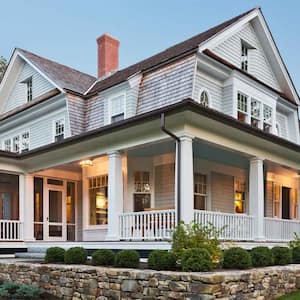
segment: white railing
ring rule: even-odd
[[[20,221],[16,220],[0,220],[0,241],[12,241],[21,240],[21,233],[22,229],[21,225],[22,225]]]
[[[273,218],[264,218],[265,237],[267,240],[278,241],[286,241],[293,240],[294,238],[294,232],[295,232],[300,235],[300,221],[298,220],[289,220]]]
[[[229,240],[253,240],[253,235],[254,217],[252,216],[241,214],[234,214],[218,212],[201,210],[195,210],[194,213],[195,222],[199,224],[205,225],[211,223],[219,230],[223,228],[220,235],[220,239]]]
[[[156,211],[148,211],[138,212],[124,213],[119,216],[120,220],[120,239],[125,240],[155,240],[170,239],[172,235],[172,232],[176,225],[176,217],[175,210],[158,210]]]

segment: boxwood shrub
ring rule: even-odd
[[[120,267],[131,268],[136,268],[139,266],[139,262],[140,258],[139,253],[135,250],[120,250],[116,255],[115,262],[116,266]]]
[[[148,264],[149,268],[156,270],[172,270],[176,269],[176,259],[175,255],[171,252],[166,251],[162,250],[154,250],[152,251],[151,251],[148,257]]]
[[[260,246],[252,249],[250,253],[251,254],[252,264],[255,267],[261,267],[270,266],[274,264],[274,260],[272,250],[267,247]]]
[[[64,262],[64,258],[65,250],[63,248],[59,247],[51,247],[47,249],[45,257],[45,262],[50,263]]]
[[[300,262],[300,246],[296,246],[298,247],[294,247],[292,250],[292,257],[293,263],[299,264]]]
[[[86,262],[88,254],[87,250],[81,247],[72,247],[65,251],[64,258],[64,262],[68,264],[83,264]]]
[[[292,261],[292,253],[290,249],[291,248],[285,247],[276,246],[272,248],[272,251],[274,259],[274,264],[277,265],[283,265],[290,264]]]
[[[225,249],[224,256],[223,267],[227,269],[246,269],[251,267],[252,266],[251,257],[249,253],[249,252],[242,248],[238,247],[233,247],[226,250]]]
[[[98,265],[102,266],[107,265],[113,265],[115,260],[115,255],[113,251],[108,249],[100,249],[95,251],[94,251],[92,255],[92,264],[94,265]]]
[[[187,272],[191,271],[194,272],[209,271],[212,269],[213,265],[211,257],[209,253],[206,249],[200,248],[192,248],[185,250],[182,252],[181,259],[181,264],[182,270]]]

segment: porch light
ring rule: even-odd
[[[80,160],[80,164],[79,162],[80,166],[84,167],[85,166],[93,166],[93,161],[91,160],[82,160],[81,162]]]

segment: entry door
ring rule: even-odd
[[[284,187],[282,187],[282,219],[290,219],[290,188]]]
[[[47,220],[44,220],[45,228],[44,233],[45,231],[45,240],[66,240],[66,215],[65,192],[63,188],[54,188],[47,188],[45,198],[45,210],[44,215]]]

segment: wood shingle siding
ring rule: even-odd
[[[70,127],[71,135],[75,135],[83,133],[85,130],[85,123],[86,103],[87,101],[79,97],[74,96],[72,95],[68,95],[67,101],[69,117],[70,121]]]

